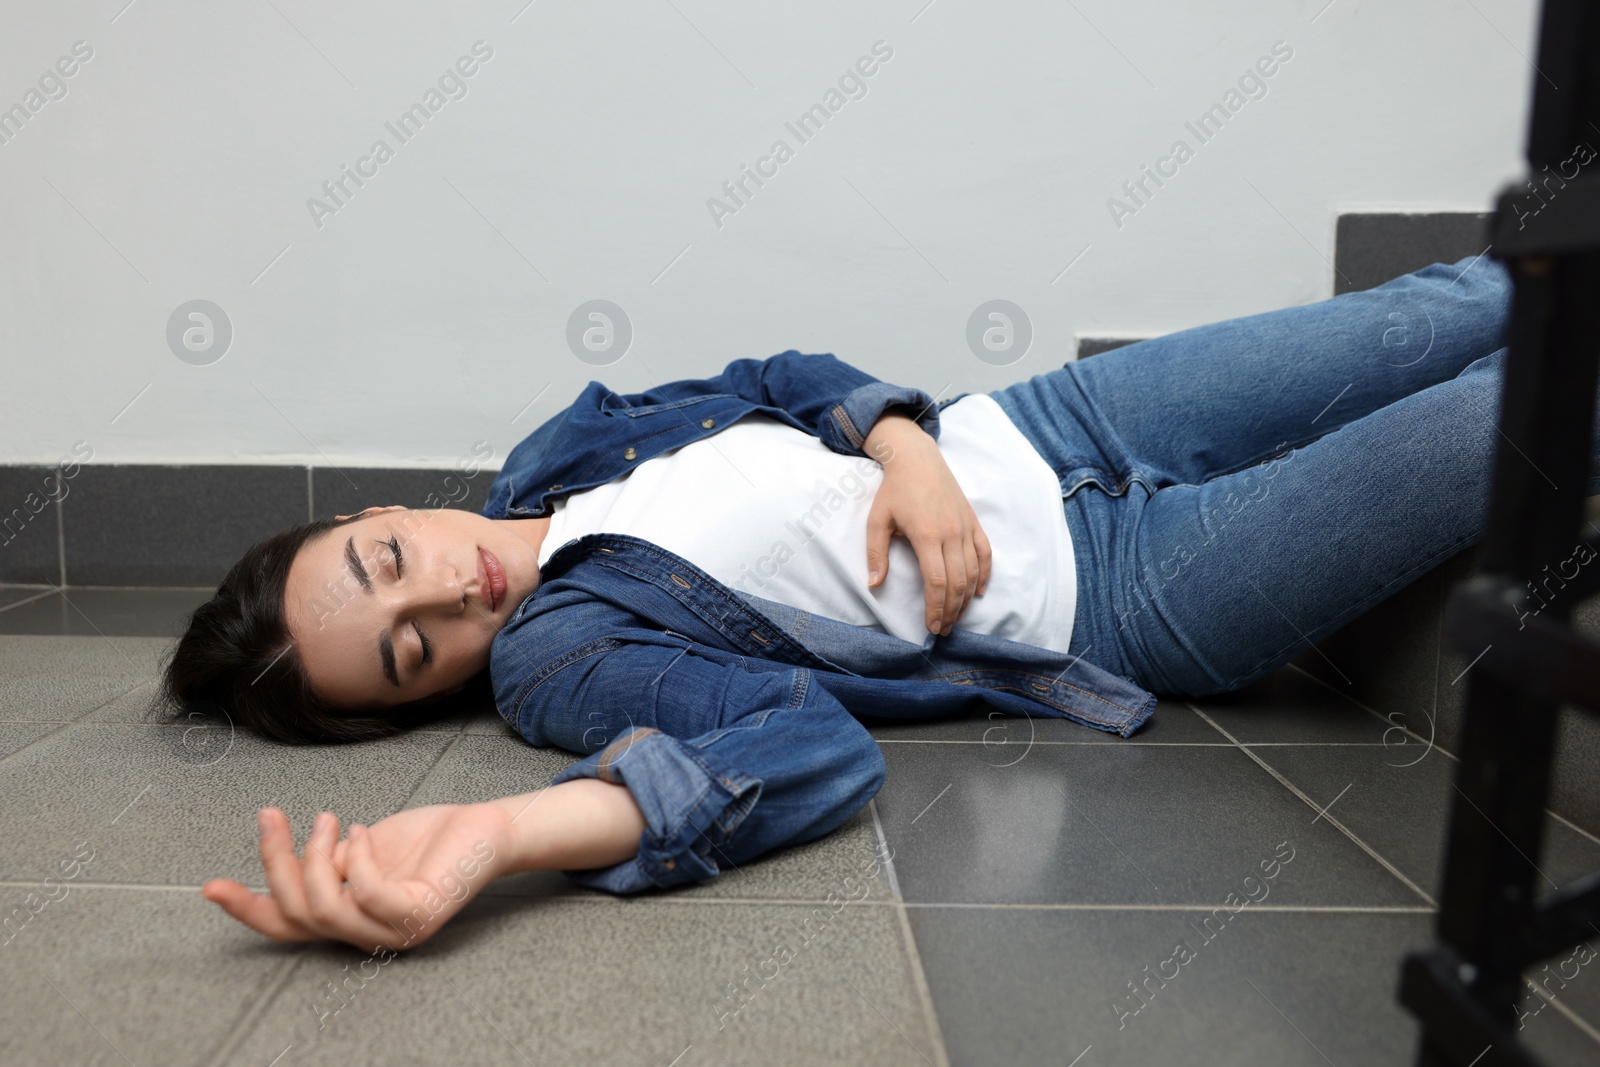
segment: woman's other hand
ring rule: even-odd
[[[971,506],[933,440],[913,419],[898,413],[884,413],[866,438],[865,451],[883,466],[883,480],[869,511],[867,537],[868,586],[877,589],[887,576],[890,538],[897,534],[907,538],[915,552],[924,578],[925,622],[930,632],[948,634],[974,596],[985,593],[990,575],[991,546]]]

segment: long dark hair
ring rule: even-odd
[[[158,716],[172,723],[198,715],[225,721],[266,738],[290,744],[347,743],[391,736],[469,708],[493,704],[488,669],[481,671],[457,695],[381,708],[346,708],[334,706],[314,692],[291,640],[284,611],[284,594],[290,566],[300,548],[319,535],[362,517],[358,515],[343,519],[320,519],[293,525],[253,545],[225,576],[213,597],[190,613],[183,635],[166,658],[156,704]]]

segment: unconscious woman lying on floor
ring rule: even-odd
[[[705,880],[766,852],[826,835],[861,810],[884,782],[885,762],[859,716],[922,720],[975,713],[1064,718],[1127,738],[1150,718],[1157,692],[1198,697],[1238,688],[1267,674],[1483,535],[1510,288],[1503,266],[1483,258],[1431,266],[1369,291],[1175,333],[1061,367],[995,391],[936,400],[920,389],[886,384],[827,354],[735,360],[719,375],[621,396],[596,381],[515,447],[491,485],[483,510],[386,506],[294,526],[252,547],[193,616],[166,669],[163,698],[174,720],[207,713],[281,743],[372,740],[490,702],[525,741],[581,755],[543,790],[477,803],[410,808],[342,837],[333,813],[321,814],[301,858],[282,812],[261,810],[265,896],[227,878],[206,883],[204,896],[275,940],[333,939],[396,950],[425,941],[491,879],[523,869],[560,869],[582,884],[623,894]]]

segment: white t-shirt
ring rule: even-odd
[[[921,569],[909,541],[898,535],[890,540],[888,576],[876,590],[867,587],[866,524],[873,497],[882,481],[882,468],[872,458],[835,454],[812,435],[755,412],[717,434],[651,458],[620,479],[557,500],[538,564],[571,539],[600,531],[638,536],[689,560],[727,586],[819,615],[887,632],[920,645],[927,637]],[[984,597],[973,597],[957,626],[1067,653],[1077,595],[1075,561],[1057,477],[991,396],[975,392],[941,409],[939,450],[972,506],[992,547],[991,579]]]

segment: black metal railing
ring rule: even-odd
[[[1455,793],[1452,798],[1435,946],[1404,958],[1398,998],[1421,1022],[1421,1067],[1539,1067],[1541,1061],[1517,1036],[1523,970],[1600,933],[1600,871],[1539,895],[1541,845],[1559,715],[1569,705],[1580,714],[1600,714],[1600,644],[1575,632],[1569,623],[1574,604],[1600,590],[1600,568],[1582,570],[1553,597],[1534,603],[1531,590],[1578,547],[1600,552],[1600,540],[1579,535],[1591,465],[1600,351],[1600,162],[1591,146],[1600,146],[1600,1],[1546,0],[1542,6],[1527,152],[1530,179],[1502,192],[1490,224],[1491,253],[1511,269],[1514,291],[1488,518],[1477,575],[1454,586],[1445,608],[1446,635],[1455,648],[1473,660],[1468,673]]]

